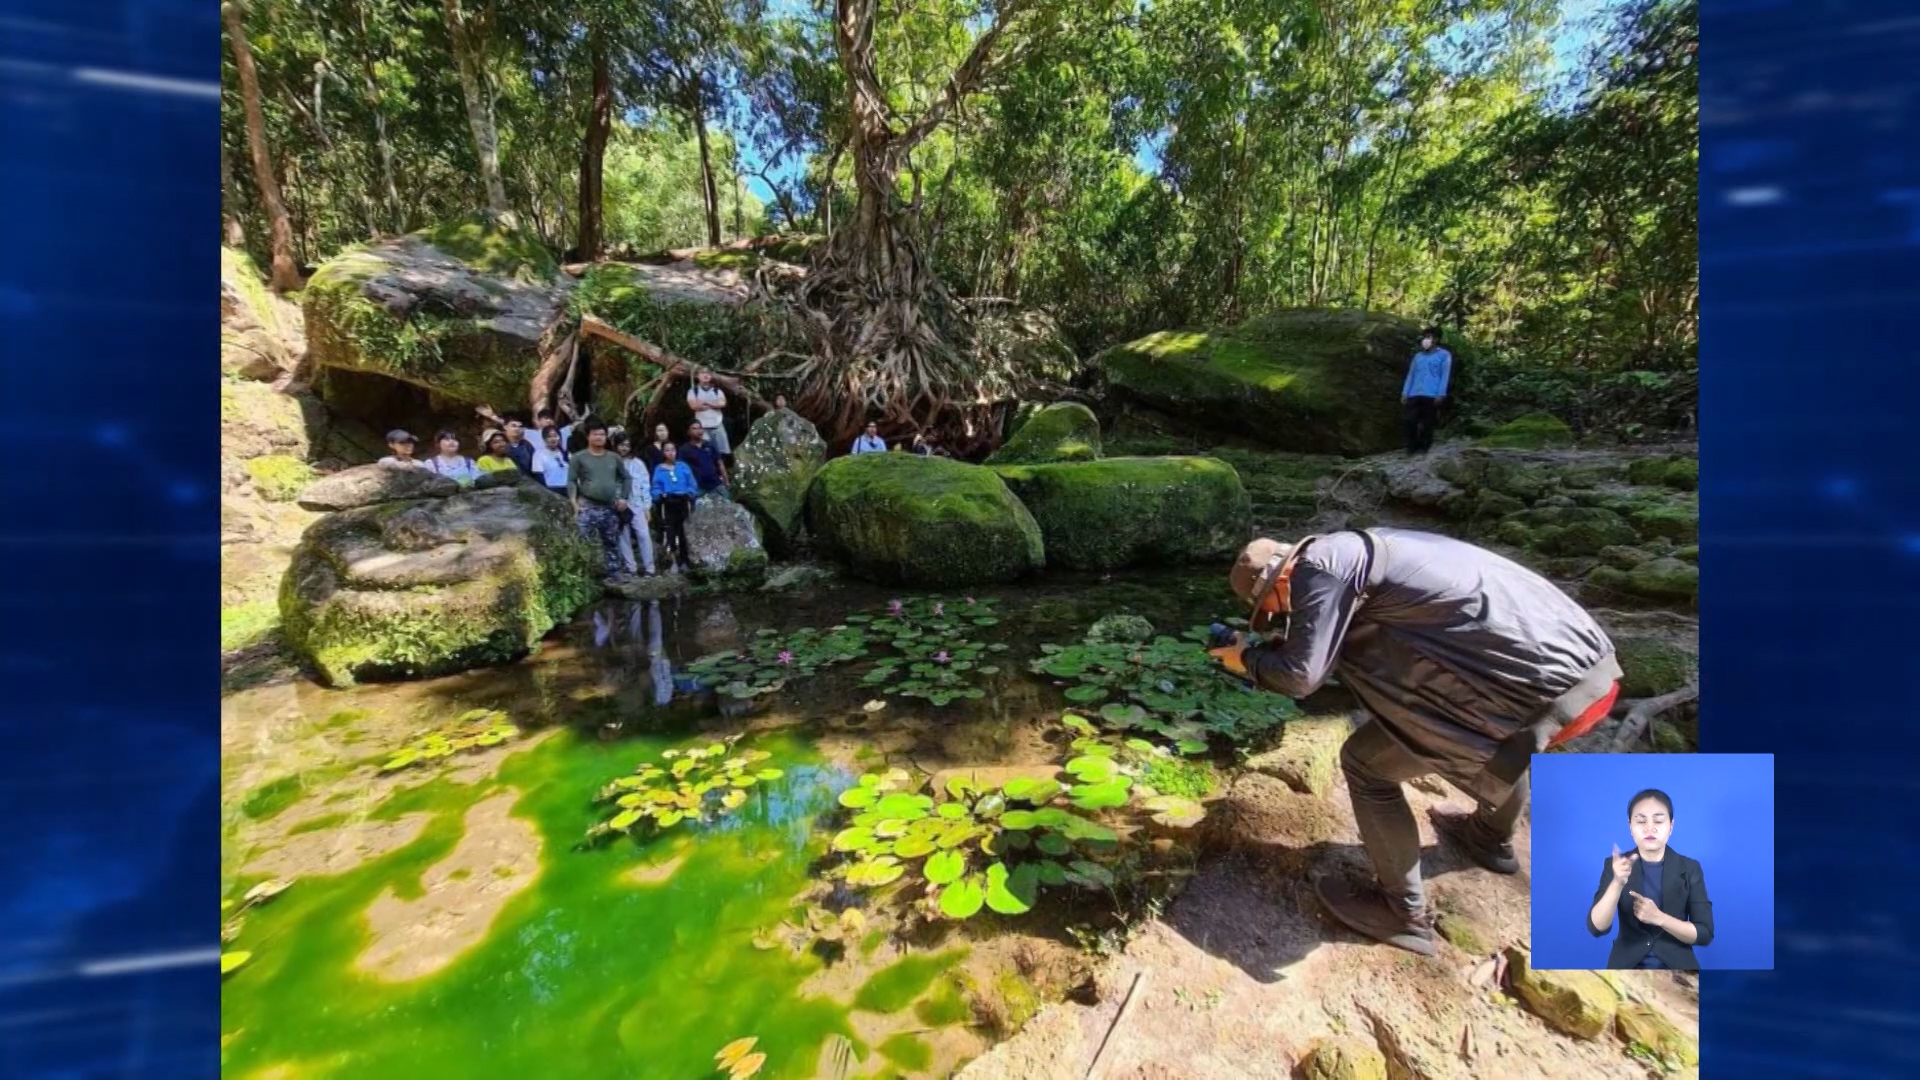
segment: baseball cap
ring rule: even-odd
[[[404,429],[396,428],[388,432],[385,441],[389,443],[414,443],[418,440],[409,432]]]

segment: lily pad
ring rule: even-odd
[[[939,898],[939,906],[942,913],[950,919],[963,920],[977,914],[985,903],[985,882],[980,874],[969,874],[943,888]]]

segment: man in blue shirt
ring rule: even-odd
[[[717,448],[707,440],[707,432],[704,426],[697,421],[688,428],[687,442],[679,448],[679,458],[691,471],[702,495],[728,484],[724,462]]]
[[[1440,346],[1440,332],[1436,327],[1422,331],[1420,351],[1414,355],[1403,385],[1402,398],[1406,421],[1407,450],[1410,455],[1426,453],[1433,443],[1439,406],[1448,395],[1452,358],[1450,352]]]

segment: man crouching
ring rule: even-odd
[[[1519,869],[1510,841],[1527,802],[1530,755],[1587,731],[1608,713],[1621,675],[1611,642],[1592,617],[1549,581],[1492,552],[1444,536],[1384,528],[1307,537],[1292,545],[1262,538],[1247,546],[1229,575],[1232,589],[1251,609],[1250,624],[1257,633],[1212,651],[1224,664],[1264,689],[1296,698],[1309,695],[1335,673],[1371,715],[1344,743],[1341,756],[1357,823],[1377,881],[1364,883],[1323,875],[1314,886],[1328,913],[1360,934],[1424,955],[1434,954],[1432,919],[1422,891],[1419,831],[1401,783],[1437,772],[1479,802],[1473,815],[1432,815],[1437,829],[1485,868],[1510,875]]]

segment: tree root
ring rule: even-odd
[[[1698,683],[1691,683],[1666,695],[1624,703],[1626,714],[1614,737],[1611,752],[1628,752],[1639,740],[1654,719],[1666,713],[1698,700],[1699,688]]]

